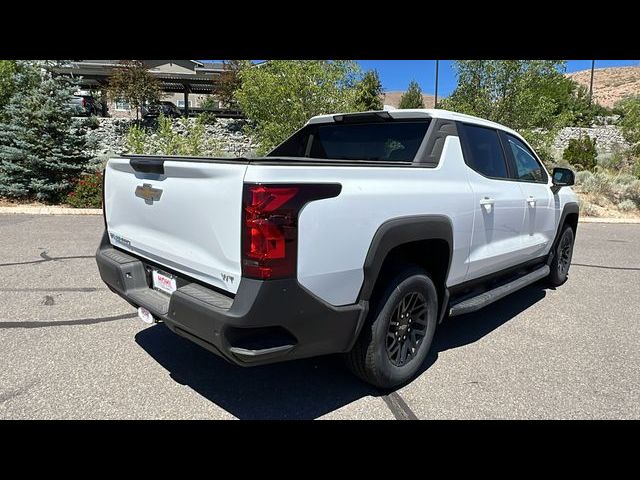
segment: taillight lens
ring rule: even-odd
[[[82,98],[81,103],[82,107],[85,108],[87,104],[87,102],[85,98]]]
[[[291,277],[295,276],[296,270],[298,231],[298,216],[303,206],[310,201],[338,196],[342,187],[338,184],[245,184],[243,193],[242,274],[246,277],[261,279],[269,279]]]

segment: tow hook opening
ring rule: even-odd
[[[140,307],[139,306],[137,313],[138,313],[138,317],[144,322],[148,324],[152,324],[160,322],[159,318],[154,317],[152,313],[148,310],[146,308]]]

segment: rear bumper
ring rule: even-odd
[[[165,267],[159,267],[179,277],[178,288],[170,297],[151,289],[148,270],[155,265],[146,260],[118,250],[111,245],[105,232],[95,257],[102,280],[114,291],[134,306],[148,309],[174,332],[190,340],[238,365],[255,365],[349,351],[353,345],[366,315],[367,303],[337,307],[329,305],[300,286],[296,279],[272,280],[264,281],[242,278],[236,296],[232,297],[186,278],[182,275]]]

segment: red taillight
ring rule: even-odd
[[[340,184],[305,184],[277,185],[245,184],[243,196],[243,230],[242,241],[243,245],[242,274],[246,277],[265,279],[291,277],[296,275],[298,215],[303,206],[310,201],[337,196],[341,188]]]
[[[83,108],[85,108],[87,103],[87,102],[85,98],[82,98],[81,103]]]

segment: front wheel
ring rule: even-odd
[[[394,388],[409,381],[418,371],[424,362],[430,348],[437,323],[438,303],[437,291],[433,282],[424,270],[416,267],[407,267],[389,281],[384,290],[374,302],[375,307],[371,312],[353,349],[347,355],[347,365],[352,372],[365,381],[379,388]]]
[[[571,262],[575,237],[573,230],[570,226],[566,226],[562,233],[555,251],[554,253],[554,257],[550,265],[550,273],[548,279],[549,284],[554,287],[559,286],[566,282]]]

